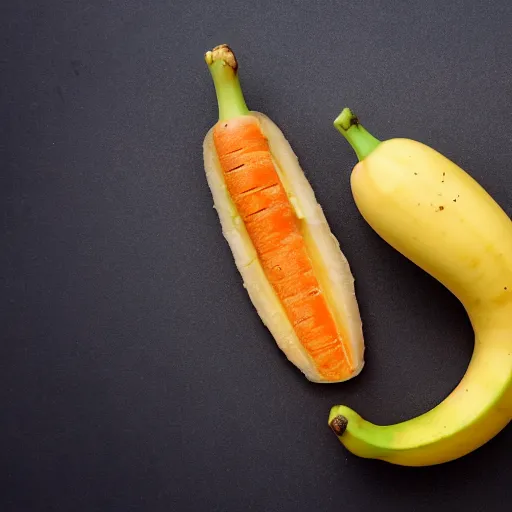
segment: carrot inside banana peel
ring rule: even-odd
[[[232,250],[236,264],[256,310],[289,360],[313,382],[338,382],[353,378],[363,367],[364,346],[361,321],[354,289],[354,281],[349,265],[329,227],[322,210],[290,146],[277,126],[265,115],[248,110],[239,82],[237,60],[228,45],[221,45],[206,53],[205,58],[213,78],[219,107],[219,120],[206,136],[204,143],[204,155],[206,174],[225,236]]]

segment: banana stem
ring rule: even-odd
[[[334,125],[339,132],[345,137],[355,151],[357,156],[360,161],[367,157],[381,142],[368,132],[359,122],[357,116],[353,114],[349,108],[345,108],[335,120]]]
[[[219,121],[224,120],[243,115],[247,115],[249,111],[245,101],[238,77],[238,65],[234,54],[230,48],[226,45],[220,45],[205,54],[205,60],[208,66],[214,82],[219,110]]]

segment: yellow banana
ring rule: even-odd
[[[447,287],[463,303],[475,332],[475,348],[469,367],[461,382],[441,404],[421,416],[395,425],[378,426],[366,421],[348,407],[336,406],[331,409],[329,424],[345,447],[357,456],[380,459],[399,465],[416,466],[439,464],[463,456],[484,444],[505,427],[512,418],[512,221],[482,187],[458,166],[428,146],[409,139],[394,139],[380,142],[364,129],[350,110],[345,109],[335,121],[335,126],[347,139],[355,150],[360,161],[353,170],[351,184],[355,202],[363,217],[384,240]]]

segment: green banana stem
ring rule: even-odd
[[[238,76],[238,65],[234,53],[226,44],[215,47],[212,51],[208,51],[205,55],[205,60],[212,76],[216,92],[219,111],[219,121],[230,119],[239,116],[246,115],[250,112],[245,102]]]
[[[345,108],[335,120],[334,125],[339,132],[345,137],[355,151],[357,156],[360,161],[367,157],[381,142],[368,132],[359,122],[357,116],[353,114],[349,108]]]

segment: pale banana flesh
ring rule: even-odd
[[[475,348],[469,367],[461,382],[441,404],[419,417],[391,426],[377,426],[365,420],[346,406],[333,406],[328,422],[347,449],[360,457],[381,459],[396,464],[414,466],[439,464],[462,456],[481,446],[504,428],[512,418],[512,221],[482,187],[458,166],[428,146],[408,139],[392,139],[379,144],[352,170],[351,185],[355,201],[363,217],[384,240],[443,284],[458,297],[467,311],[475,333]]]

